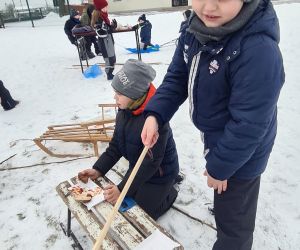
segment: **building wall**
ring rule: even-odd
[[[172,0],[122,0],[108,0],[109,6],[109,12],[130,11],[134,11],[151,9],[164,8],[168,8],[172,7]],[[191,5],[191,0],[188,0],[188,5]]]

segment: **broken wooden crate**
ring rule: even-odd
[[[117,110],[117,106],[114,104],[101,104],[97,105],[101,108],[101,117],[95,120],[71,124],[67,124],[55,125],[48,126],[48,130],[39,137],[33,140],[36,144],[39,147],[45,152],[51,156],[58,157],[74,157],[83,156],[83,154],[63,154],[55,153],[46,146],[46,141],[59,141],[70,142],[89,143],[93,144],[94,148],[94,155],[99,156],[98,142],[110,142],[112,137],[115,126],[115,119]]]
[[[156,229],[160,230],[165,235],[174,241],[177,242],[168,232],[159,225],[142,209],[137,205],[124,212],[118,212],[102,244],[102,250],[125,249],[133,249],[139,245],[142,241],[152,234]],[[67,229],[61,222],[61,226],[66,235],[73,238],[75,244],[78,249],[83,249],[81,245],[74,234],[71,229],[71,215],[73,215],[87,233],[92,241],[95,243],[110,213],[113,208],[111,204],[105,201],[97,205],[89,211],[85,205],[76,201],[67,189],[73,184],[76,184],[77,178],[73,177],[70,182],[66,181],[59,184],[56,189],[59,195],[67,206],[68,210],[68,214]],[[101,177],[94,182],[102,188],[112,182],[106,177]],[[178,250],[182,250],[184,249],[181,245],[175,249]]]

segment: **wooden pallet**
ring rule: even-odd
[[[135,206],[123,213],[118,212],[103,242],[102,250],[121,249],[132,249],[139,245],[142,241],[152,234],[155,230],[159,229],[164,234],[168,237],[177,242],[168,232],[159,225],[145,212],[137,204]],[[68,187],[70,187],[70,183],[76,184],[76,178],[72,178],[70,182],[66,181],[59,184],[56,189],[59,195],[67,206],[70,219],[71,221],[71,212],[81,225],[94,243],[99,235],[106,221],[106,219],[113,208],[112,205],[105,201],[97,205],[90,211],[86,208],[86,206],[74,200],[74,198],[69,194]],[[105,186],[109,183],[113,183],[106,177],[100,177],[95,183],[101,187]],[[72,238],[80,245],[80,244],[69,226],[67,231]],[[176,250],[181,250],[185,249],[181,246],[176,248]],[[70,220],[67,225],[71,225]],[[78,249],[82,249],[81,245]]]

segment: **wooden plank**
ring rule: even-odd
[[[92,241],[95,242],[100,233],[101,229],[103,226],[99,221],[97,217],[82,204],[74,200],[74,198],[69,194],[68,187],[70,187],[70,184],[66,181],[64,182],[59,184],[56,189],[58,193],[63,200],[64,202],[78,221],[88,234]],[[121,246],[108,235],[105,239],[103,243],[103,250],[119,249],[121,250],[122,248]]]
[[[109,230],[108,235],[118,243],[123,249],[127,250],[132,249],[138,246],[145,238],[118,212]],[[92,209],[94,213],[97,217],[101,224],[104,225],[113,207],[110,203],[106,202],[102,202],[97,205]],[[72,183],[76,184],[77,182],[76,178],[71,178]]]
[[[164,234],[176,242],[181,245],[176,239],[163,228],[152,219],[142,208],[137,205],[121,214],[126,218],[127,222],[128,221],[146,238],[152,234],[156,229],[158,229]],[[113,182],[106,177],[102,178],[98,178],[96,181],[97,184],[102,187],[106,186],[109,184],[114,184]],[[181,246],[176,248],[176,250],[181,250],[185,249]]]

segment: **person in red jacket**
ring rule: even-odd
[[[92,13],[91,26],[95,29],[98,36],[98,40],[100,48],[103,58],[105,62],[105,71],[107,75],[107,80],[112,80],[114,76],[113,74],[114,68],[116,62],[116,58],[114,44],[114,40],[112,34],[113,29],[116,28],[117,25],[115,20],[110,21],[108,17],[108,4],[106,0],[94,0],[95,9]]]

